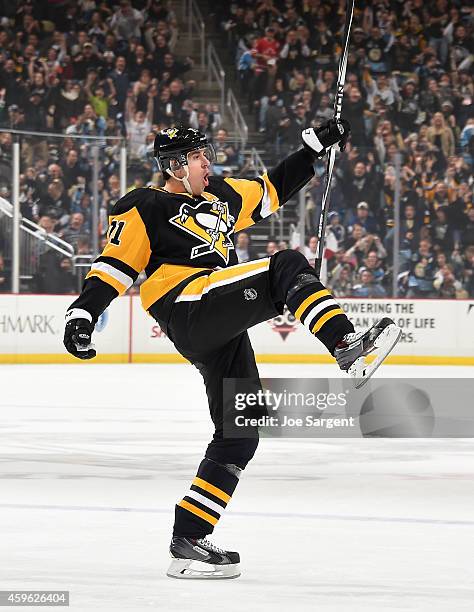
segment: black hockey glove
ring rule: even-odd
[[[305,148],[317,156],[318,158],[323,157],[332,146],[338,144],[340,151],[343,151],[347,142],[350,132],[350,125],[348,121],[344,119],[335,120],[331,119],[318,128],[311,128],[305,129],[302,133],[302,138]]]
[[[96,351],[94,346],[91,342],[91,338],[94,327],[92,323],[92,316],[86,311],[82,309],[74,308],[66,312],[66,322],[64,338],[64,345],[69,353],[80,359],[90,359],[96,356]]]

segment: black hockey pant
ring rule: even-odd
[[[278,252],[272,257],[240,264],[193,279],[184,288],[173,305],[166,331],[180,353],[198,368],[205,382],[211,416],[215,427],[215,432],[189,490],[175,508],[174,536],[200,538],[211,533],[231,498],[237,485],[240,472],[254,455],[258,444],[258,431],[250,438],[225,437],[224,429],[223,378],[245,378],[248,382],[246,390],[261,388],[254,355],[247,332],[249,328],[282,313],[285,302],[293,314],[317,336],[332,353],[336,344],[344,334],[353,331],[352,325],[330,294],[322,285],[303,255],[293,250]]]
[[[171,313],[168,329],[169,336],[180,353],[198,368],[205,382],[211,417],[215,426],[215,432],[206,452],[206,457],[220,464],[235,464],[243,469],[253,456],[259,439],[227,439],[223,437],[223,378],[241,378],[254,379],[259,386],[259,378],[254,354],[247,332],[249,328],[282,313],[289,292],[299,275],[306,273],[318,281],[314,270],[302,254],[293,250],[285,250],[277,253],[271,257],[240,264],[224,269],[212,272],[208,276],[198,278],[191,282],[177,299]],[[344,315],[336,317],[316,335],[331,352],[339,339],[353,328]]]

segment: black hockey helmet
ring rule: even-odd
[[[154,142],[154,156],[157,158],[161,171],[169,171],[173,172],[183,166],[188,164],[187,156],[189,152],[196,150],[204,149],[206,157],[212,162],[215,160],[215,153],[212,144],[208,143],[207,136],[194,128],[176,127],[163,130],[156,134]]]

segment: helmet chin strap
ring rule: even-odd
[[[194,195],[189,181],[189,170],[187,165],[185,165],[181,167],[185,169],[185,176],[182,178],[177,177],[171,170],[168,170],[168,173],[175,179],[183,183],[184,186],[186,190],[189,194],[193,196]]]

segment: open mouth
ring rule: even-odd
[[[203,176],[203,180],[204,186],[208,187],[207,186],[209,185],[209,176],[210,175],[206,174]]]

